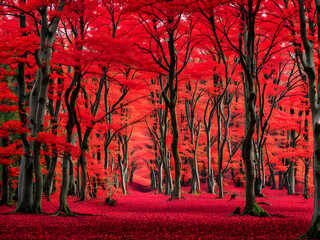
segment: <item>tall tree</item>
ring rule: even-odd
[[[313,215],[311,225],[309,229],[306,233],[302,238],[315,239],[320,239],[320,173],[320,116],[319,97],[320,99],[319,79],[320,75],[317,72],[314,55],[314,42],[309,40],[307,29],[307,25],[313,24],[311,22],[307,23],[306,18],[306,8],[304,0],[299,0],[299,9],[300,29],[302,44],[303,42],[304,52],[300,52],[300,57],[304,70],[308,76],[309,88],[309,97],[312,116],[312,124],[314,145],[313,156],[313,168],[314,176],[313,174],[314,188],[314,204]],[[320,30],[320,1],[315,0],[316,14],[317,14],[316,23],[317,28],[319,34]],[[317,56],[319,56],[319,50],[317,50]],[[318,35],[318,46],[320,39]],[[318,72],[319,70],[319,64],[318,66]]]
[[[147,41],[138,44],[140,48],[151,56],[158,68],[162,69],[162,73],[167,79],[161,94],[170,113],[171,119],[171,126],[173,138],[171,144],[171,149],[175,164],[175,180],[174,189],[172,193],[172,198],[181,198],[181,186],[180,181],[181,169],[181,165],[178,147],[179,137],[179,130],[176,107],[178,98],[178,76],[185,68],[189,60],[194,44],[192,41],[192,33],[196,21],[195,17],[190,14],[190,8],[191,2],[188,1],[183,4],[179,1],[171,1],[154,1],[147,4],[139,3],[137,8],[138,19],[147,34]]]

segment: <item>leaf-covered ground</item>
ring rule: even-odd
[[[204,193],[197,195],[186,194],[188,188],[184,189],[183,199],[168,201],[168,196],[157,194],[149,189],[138,184],[134,184],[130,187],[128,196],[116,196],[118,206],[112,207],[104,204],[103,198],[82,202],[77,202],[75,197],[69,198],[69,205],[73,211],[92,215],[80,215],[76,217],[56,217],[45,215],[0,215],[0,239],[133,239],[170,239],[174,238],[183,239],[295,239],[306,231],[311,221],[313,203],[313,199],[306,200],[300,195],[287,196],[286,191],[264,189],[265,198],[258,198],[258,202],[274,217],[260,218],[245,216],[229,216],[238,205],[243,210],[245,198],[243,189],[226,187],[227,194],[224,199],[216,199],[216,195],[211,195]],[[51,214],[58,209],[57,194],[51,202],[43,201],[43,210]],[[0,213],[11,212],[12,208],[1,206]],[[237,193],[237,198],[230,201],[230,194]]]

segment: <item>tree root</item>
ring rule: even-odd
[[[22,204],[18,205],[16,209],[11,214],[21,213],[24,214],[34,214],[35,212],[33,207],[31,206],[33,205],[27,205]]]
[[[35,214],[44,214],[44,212],[43,212],[40,204],[36,204],[33,206],[33,210]]]
[[[259,217],[270,217],[271,215],[269,214],[262,208],[257,204],[255,204],[251,207],[246,207],[242,213],[240,214],[243,215],[247,215]]]
[[[308,230],[305,234],[298,238],[299,239],[320,239],[320,217],[317,217],[315,221],[313,222]]]
[[[173,196],[169,198],[168,201],[177,200],[182,198],[180,197],[173,197]]]
[[[77,216],[77,214],[71,211],[69,207],[67,206],[69,205],[62,205],[64,206],[60,206],[58,210],[54,213],[50,215],[53,216],[73,216],[73,217]]]

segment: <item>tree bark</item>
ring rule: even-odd
[[[279,171],[279,190],[283,190],[284,185],[283,172],[284,171]]]
[[[256,94],[254,86],[255,79],[254,78],[254,58],[253,54],[255,41],[255,18],[258,10],[259,10],[261,1],[260,0],[257,2],[255,7],[253,7],[253,1],[249,0],[248,3],[247,21],[246,23],[248,28],[246,38],[246,53],[245,60],[242,51],[240,54],[240,62],[243,68],[245,77],[245,134],[242,151],[242,155],[245,165],[246,182],[245,187],[246,204],[242,214],[247,214],[257,216],[268,216],[268,214],[258,205],[256,201],[254,188],[255,174],[254,152],[253,143],[253,136],[257,119],[256,118]]]
[[[307,161],[309,162],[305,162],[305,166],[304,179],[304,188],[303,195],[305,199],[308,199],[309,198],[308,189],[309,172],[309,171],[311,160]]]
[[[271,189],[276,190],[276,185],[275,174],[273,168],[273,166],[269,163],[270,174],[272,185]],[[280,179],[280,174],[279,177]]]
[[[21,158],[18,187],[18,203],[15,211],[13,212],[31,213],[33,212],[32,208],[33,200],[33,166],[30,157],[30,146],[27,140],[27,134],[23,132],[20,136],[22,140],[24,154]],[[22,123],[24,127],[27,127],[27,116],[25,108],[26,98],[25,68],[25,63],[21,61],[18,65],[17,87],[18,97],[19,116]],[[21,11],[20,14],[20,28],[26,28],[26,18],[25,13]],[[25,53],[23,57],[28,57]],[[27,36],[27,33],[23,34]]]
[[[294,194],[295,192],[295,183],[294,166],[294,162],[292,161],[290,161],[290,165],[288,171],[287,175],[286,173],[287,182],[287,186],[288,194]]]
[[[302,238],[315,239],[320,239],[320,108],[319,103],[320,95],[319,97],[320,87],[319,81],[320,79],[320,75],[316,76],[316,71],[313,51],[313,43],[308,40],[306,19],[305,14],[305,4],[304,0],[299,0],[299,9],[300,29],[301,37],[305,53],[300,53],[300,58],[304,68],[305,72],[307,73],[309,85],[309,97],[312,116],[313,136],[314,140],[313,165],[314,199],[314,204],[313,215],[311,225],[309,229],[306,233]],[[318,33],[320,30],[320,2],[316,0],[315,1],[317,16],[317,23]],[[320,41],[320,39],[318,35],[318,45]],[[318,86],[317,83],[317,76],[318,78]]]
[[[174,104],[174,105],[170,107],[170,111],[172,128],[172,133],[173,137],[171,147],[175,163],[175,179],[174,188],[173,192],[171,196],[173,199],[182,197],[181,196],[181,185],[180,181],[181,177],[181,165],[179,153],[178,149],[179,133],[176,111],[176,104]]]
[[[9,165],[6,165],[2,164],[2,194],[0,202],[0,205],[5,205],[3,204],[9,205],[10,198],[9,183]],[[8,145],[8,138],[4,138],[3,137],[2,142],[3,147],[7,147]]]
[[[44,181],[44,190],[43,190],[46,196],[49,197],[51,193],[50,189],[52,189],[52,186],[55,173],[56,166],[58,158],[58,156],[56,155],[51,158],[51,159],[48,172],[46,177]]]
[[[163,162],[161,161],[159,165],[158,163],[158,189],[159,193],[162,193],[163,191]]]
[[[85,201],[86,197],[87,179],[87,161],[86,157],[83,153],[80,155],[80,159],[81,175],[81,179],[80,196],[80,201]]]

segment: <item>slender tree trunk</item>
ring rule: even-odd
[[[175,104],[169,108],[170,110],[172,129],[172,133],[173,137],[171,147],[175,163],[175,178],[174,189],[172,195],[171,195],[173,199],[176,198],[180,198],[181,196],[181,185],[180,181],[181,177],[181,165],[178,148],[179,134],[178,124],[177,120],[176,109],[176,104]]]
[[[308,185],[309,175],[309,171],[311,160],[307,161],[309,162],[305,162],[305,166],[304,181],[304,188],[303,195],[305,199],[308,199],[309,198],[308,191]]]
[[[62,169],[62,184],[60,194],[60,203],[58,211],[53,215],[58,215],[61,213],[59,212],[63,212],[67,215],[73,215],[67,203],[67,197],[69,185],[69,162],[71,157],[70,153],[66,152],[63,158]]]
[[[84,201],[86,200],[86,196],[87,178],[87,160],[85,155],[81,153],[80,158],[81,176],[81,180],[80,197],[80,201]]]
[[[283,172],[284,171],[279,171],[279,190],[283,190],[284,185]]]
[[[276,183],[274,169],[273,171],[273,166],[269,163],[270,174],[272,185],[272,187],[270,188],[275,190],[276,188]],[[280,178],[280,175],[279,176]]]
[[[294,167],[294,163],[292,160],[290,163],[289,169],[287,175],[287,180],[288,186],[287,184],[288,194],[294,194],[295,192],[295,182]]]
[[[5,205],[3,204],[9,205],[9,186],[9,166],[7,165],[3,165],[2,163],[2,196],[0,201],[0,205]]]
[[[173,190],[173,185],[171,172],[170,159],[167,155],[167,152],[166,147],[163,153],[164,157],[164,161],[165,179],[165,195],[171,195]]]
[[[265,172],[264,159],[263,154],[263,150],[261,150],[261,156],[260,154],[261,164],[261,170],[262,176],[261,174],[262,180],[262,188],[265,188],[266,186],[266,181]]]
[[[26,214],[34,212],[33,207],[33,166],[31,161],[31,157],[29,155],[21,157],[26,160],[21,160],[25,163],[21,165],[25,166],[24,167],[22,179],[21,199],[20,200],[15,211],[16,212],[26,213]]]
[[[73,157],[70,157],[69,164],[69,185],[68,194],[73,195],[77,194],[76,193],[76,186],[75,179],[74,168],[74,164],[72,158]]]
[[[150,171],[151,185],[151,189],[154,190],[157,188],[157,181],[155,172],[153,168],[151,167],[150,166]]]
[[[135,170],[135,168],[131,168],[130,174],[129,177],[129,183],[133,183],[133,177]]]
[[[25,63],[23,62],[19,62],[18,65],[17,86],[18,103],[19,111],[19,116],[20,120],[24,127],[27,127],[27,116],[25,108],[26,98],[26,93],[25,72]],[[30,153],[25,151],[30,149],[29,148],[29,144],[27,140],[27,135],[28,134],[24,133],[20,135],[22,141],[24,153],[24,156],[21,157],[20,168],[18,183],[18,206],[17,204],[18,207],[21,201],[23,184],[23,178],[25,166],[25,156],[29,154]],[[21,30],[26,28],[26,18],[25,13],[21,10],[19,17],[19,22]],[[23,57],[27,58],[27,56],[26,52],[23,56]],[[27,35],[27,32],[22,35]]]
[[[23,146],[24,154],[21,159],[18,188],[18,203],[15,212],[29,213],[33,212],[32,208],[33,200],[33,167],[30,154],[30,145],[27,140],[27,134],[23,133],[21,136]],[[25,68],[25,63],[20,62],[18,66],[17,87],[18,95],[19,117],[24,127],[27,127],[27,116],[25,108],[26,98]],[[26,28],[26,18],[24,12],[20,12],[20,28]],[[23,57],[28,57],[25,53]]]
[[[224,197],[223,186],[223,174],[220,170],[220,172],[218,172],[218,177],[217,175],[218,179],[219,195],[218,199],[219,198],[223,198]]]
[[[159,193],[162,193],[163,191],[163,161],[161,161],[159,165],[158,163],[158,189]]]
[[[196,188],[197,190],[196,174],[196,172],[194,167],[192,164],[191,171],[192,175],[191,182],[191,189],[189,193],[195,194],[197,193]],[[192,162],[192,158],[189,158],[189,161]]]
[[[305,52],[305,53],[300,52],[300,59],[303,65],[305,71],[308,77],[309,89],[309,96],[310,104],[312,115],[313,137],[314,141],[313,160],[313,171],[314,193],[314,205],[312,221],[309,229],[303,237],[303,238],[314,239],[320,239],[320,171],[320,108],[319,104],[320,92],[320,87],[319,82],[320,78],[318,66],[318,75],[315,67],[314,54],[314,42],[308,40],[307,27],[307,23],[305,15],[305,4],[304,0],[299,0],[299,9],[300,29],[300,33]],[[315,1],[317,16],[317,22],[316,27],[319,33],[320,29],[320,5],[319,1]],[[318,35],[318,44],[320,40]]]
[[[207,180],[208,188],[208,193],[216,194],[215,193],[215,186],[214,173],[212,168],[211,167],[211,143],[210,139],[211,127],[210,125],[210,128],[207,132],[206,130],[207,147],[207,151],[208,169],[208,176]]]
[[[25,166],[24,167],[25,163],[25,157],[23,156],[21,156],[20,164],[20,168],[18,180],[18,201],[17,205],[19,205],[21,200],[22,190],[23,182],[22,184],[23,179],[23,175]]]
[[[57,155],[56,155],[51,158],[51,159],[48,172],[46,178],[45,176],[44,185],[44,192],[47,197],[49,197],[51,193],[50,189],[52,189],[52,187],[55,171],[57,163],[58,157]]]

